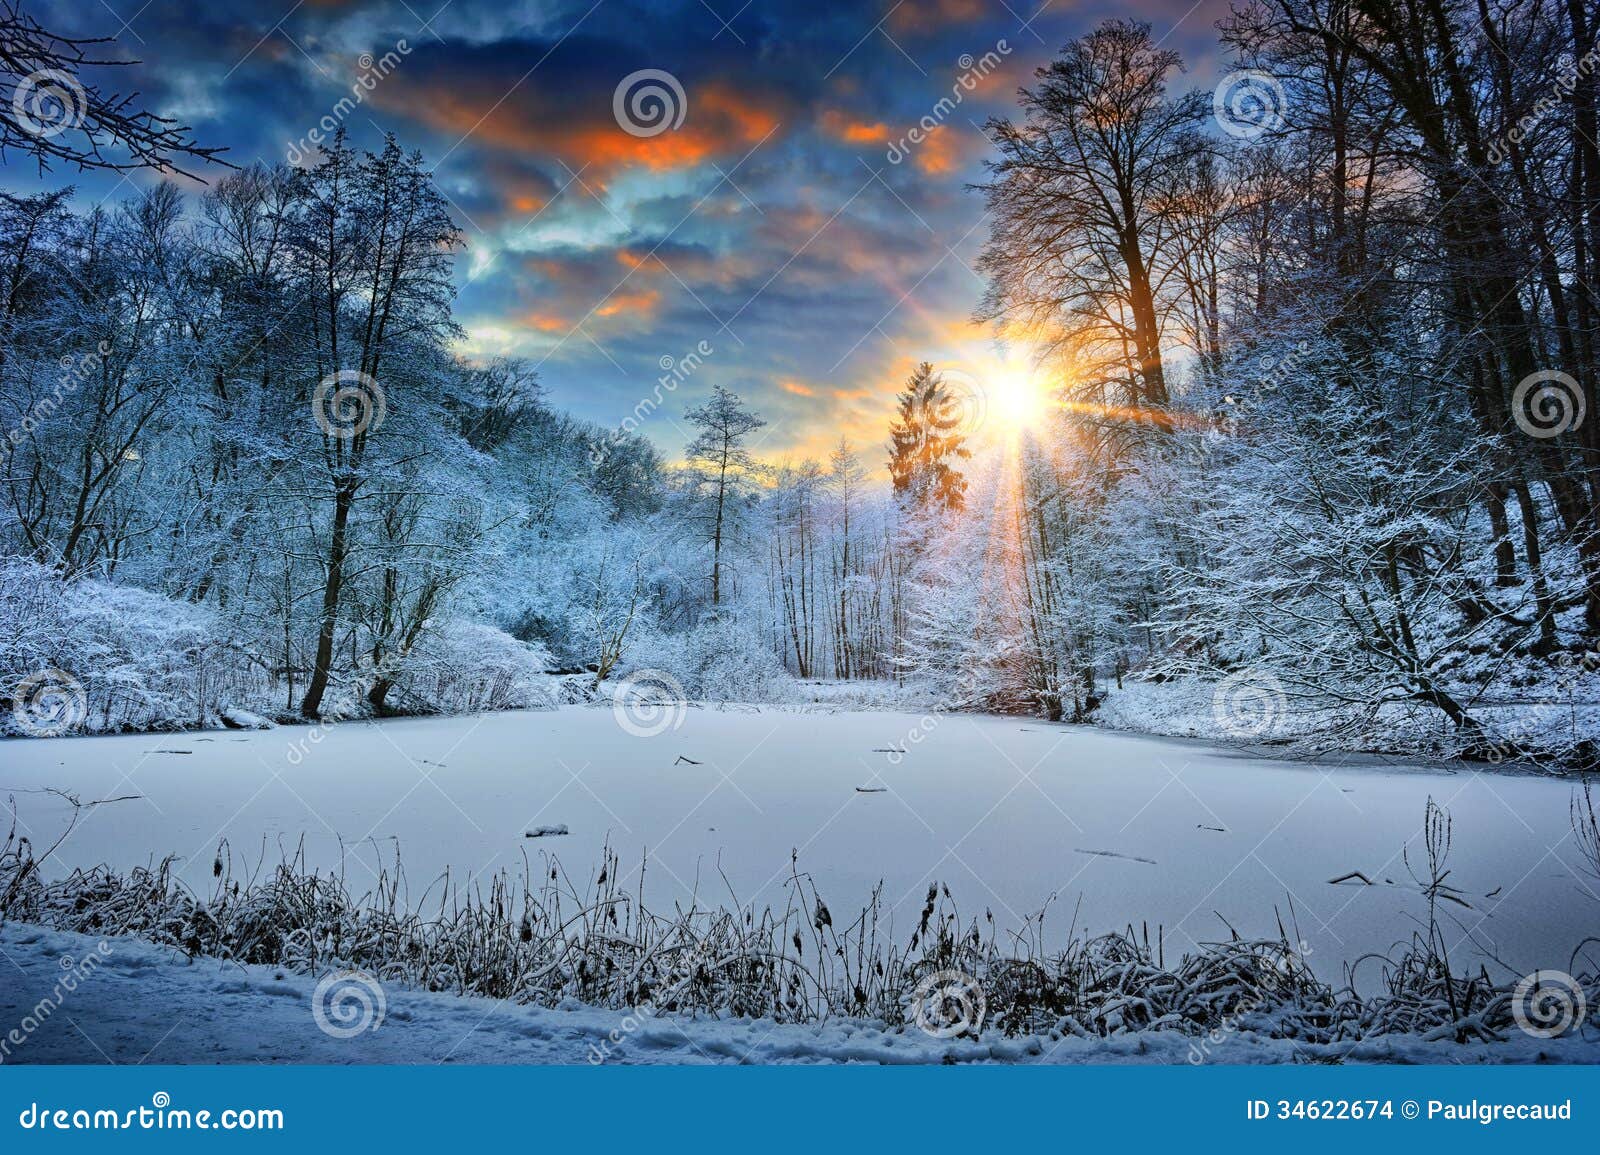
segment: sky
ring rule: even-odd
[[[141,61],[115,76],[146,105],[191,125],[202,144],[224,144],[233,163],[314,156],[316,132],[343,122],[357,145],[374,148],[387,130],[424,155],[464,234],[456,312],[465,356],[518,355],[536,365],[552,405],[613,428],[666,378],[673,383],[639,429],[673,458],[688,439],[682,413],[723,383],[768,419],[756,451],[770,462],[825,456],[842,433],[877,467],[897,390],[918,360],[983,377],[1025,367],[1025,352],[1001,349],[971,317],[985,286],[973,267],[987,235],[982,196],[971,189],[991,151],[981,128],[987,117],[1013,114],[1017,90],[1068,41],[1109,16],[1147,20],[1190,69],[1180,83],[1207,89],[1224,68],[1214,26],[1228,0],[504,0],[35,0],[26,8],[53,31],[116,38],[108,53]],[[125,196],[157,176],[56,173],[39,179],[27,162],[13,157],[0,179],[13,192],[73,182],[83,204]],[[926,116],[934,126],[920,141],[908,134]]]

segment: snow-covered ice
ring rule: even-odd
[[[175,852],[186,881],[205,894],[218,841],[228,839],[237,861],[304,845],[310,866],[343,867],[355,892],[398,844],[414,897],[447,866],[458,881],[554,853],[579,880],[597,865],[607,838],[632,869],[648,851],[645,891],[650,904],[730,902],[723,874],[741,902],[782,904],[792,850],[836,911],[854,910],[881,878],[900,942],[909,935],[929,880],[946,881],[969,918],[991,910],[1001,927],[1014,927],[1056,894],[1050,925],[1063,935],[1075,912],[1080,931],[1159,925],[1173,953],[1229,933],[1274,935],[1293,910],[1312,970],[1338,981],[1342,964],[1410,937],[1426,908],[1401,853],[1417,854],[1424,803],[1431,795],[1455,818],[1450,880],[1470,907],[1446,906],[1448,940],[1458,966],[1484,961],[1498,980],[1539,968],[1570,969],[1572,948],[1600,928],[1600,883],[1584,874],[1568,827],[1569,781],[1459,768],[1283,763],[1236,751],[1014,718],[793,710],[697,707],[655,721],[666,728],[646,738],[626,731],[607,707],[571,707],[550,711],[198,734],[13,741],[0,745],[0,788],[14,791],[21,822],[42,848],[66,820],[64,804],[41,788],[69,789],[83,800],[139,796],[90,809],[49,864],[49,873],[104,862],[121,869]],[[561,824],[569,836],[529,841],[527,831]],[[1328,882],[1358,870],[1376,885]]]

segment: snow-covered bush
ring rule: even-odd
[[[678,682],[687,698],[712,701],[785,702],[796,700],[795,681],[765,642],[729,618],[712,617],[687,633],[676,635],[654,635],[640,642],[631,655],[628,675],[644,669],[659,670]]]
[[[429,712],[455,713],[510,709],[544,709],[556,704],[556,687],[547,673],[551,657],[543,647],[518,640],[491,626],[460,619],[447,619],[427,629],[397,675],[396,685],[404,705]]]
[[[65,582],[45,566],[15,558],[0,561],[0,619],[7,623],[0,635],[0,676],[11,704],[0,723],[13,733],[175,728],[213,724],[221,708],[261,693],[262,682],[239,653],[220,636],[214,615],[209,610],[138,589],[92,580]]]
[[[281,711],[286,701],[281,686],[241,641],[227,637],[214,611],[137,588],[88,579],[65,581],[47,567],[13,557],[0,564],[0,732],[26,736],[52,736],[63,733],[195,728]],[[448,617],[422,631],[416,645],[387,672],[394,681],[395,708],[416,714],[549,707],[554,699],[547,651],[492,627]],[[368,664],[341,678],[328,695],[324,717],[350,717],[372,712],[366,696],[378,674]]]

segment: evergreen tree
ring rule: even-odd
[[[918,365],[898,398],[897,418],[891,429],[889,468],[895,493],[902,502],[922,509],[934,505],[957,512],[963,507],[967,479],[953,467],[952,460],[970,458],[970,450],[965,449],[958,406],[948,386],[927,361]]]

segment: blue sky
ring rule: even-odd
[[[476,0],[307,0],[271,3],[115,0],[29,5],[54,30],[117,38],[109,52],[142,61],[116,73],[117,87],[192,125],[202,143],[227,145],[233,162],[285,159],[366,75],[373,87],[340,116],[358,144],[372,146],[386,129],[425,154],[466,235],[457,312],[470,354],[514,353],[537,364],[553,403],[582,417],[614,426],[655,386],[664,358],[680,358],[705,342],[713,352],[643,429],[671,455],[683,444],[680,414],[719,382],[740,391],[772,422],[759,451],[770,460],[822,454],[844,432],[878,456],[897,387],[915,360],[962,366],[994,357],[989,336],[969,321],[984,286],[971,267],[986,237],[981,196],[969,190],[988,152],[980,124],[1014,109],[1016,89],[1066,41],[1110,16],[1142,18],[1184,56],[1190,84],[1209,88],[1221,63],[1214,26],[1228,0],[1169,0],[1121,5],[1092,0],[792,0],[545,0],[505,3]],[[649,137],[623,131],[613,105],[619,81],[640,70],[667,72],[683,94],[669,93],[676,125]],[[86,201],[131,193],[115,176],[60,173],[38,179],[27,162],[13,156],[3,178],[11,190],[74,182]],[[891,150],[941,99],[961,95],[925,141]]]

